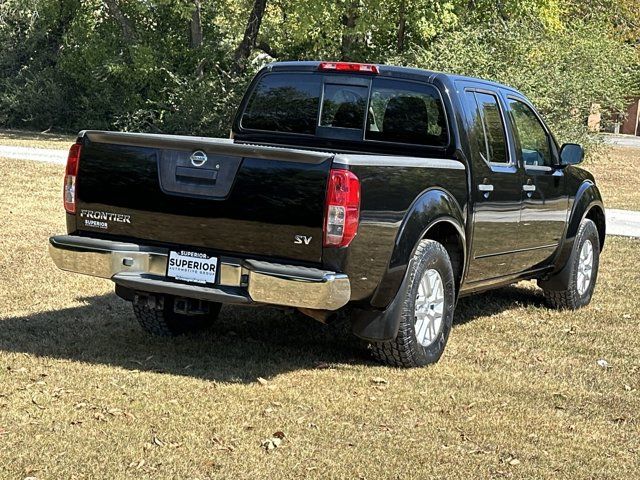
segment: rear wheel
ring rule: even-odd
[[[419,245],[410,263],[410,278],[401,313],[400,326],[396,339],[385,342],[378,342],[371,345],[373,356],[380,361],[392,366],[405,367],[418,367],[437,362],[444,351],[452,326],[455,303],[455,282],[450,258],[445,248],[438,242],[431,240],[422,240]]]
[[[201,331],[210,327],[218,317],[221,307],[221,303],[215,303],[175,297],[167,295],[154,295],[136,294],[133,301],[133,311],[141,327],[147,332],[157,336],[170,337]]]
[[[569,269],[562,282],[553,289],[548,288],[546,283],[541,281],[539,283],[544,292],[546,302],[551,308],[575,310],[590,303],[595,287],[599,265],[600,244],[597,228],[591,220],[585,219],[580,226],[574,242],[572,253],[565,268]]]

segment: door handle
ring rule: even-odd
[[[530,198],[532,197],[533,193],[536,189],[536,186],[532,184],[526,184],[522,186],[523,190],[523,191],[527,192],[527,197]]]
[[[486,198],[484,199],[489,198],[490,192],[494,191],[494,185],[490,184],[483,183],[478,185],[478,190],[482,192],[483,192],[483,197]]]

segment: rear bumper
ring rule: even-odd
[[[57,267],[63,270],[113,280],[117,285],[138,291],[169,294],[210,301],[241,304],[260,303],[323,310],[337,310],[349,301],[351,292],[349,278],[343,274],[311,268],[224,257],[219,258],[218,284],[212,287],[170,281],[166,276],[168,250],[129,243],[68,235],[50,237],[49,253]]]

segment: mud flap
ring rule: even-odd
[[[381,342],[393,340],[397,335],[399,328],[404,299],[405,299],[409,282],[409,269],[406,270],[405,276],[395,297],[385,310],[361,309],[355,308],[352,312],[351,316],[352,326],[352,333],[362,339],[372,342]]]

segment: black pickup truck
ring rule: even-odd
[[[295,308],[325,323],[341,312],[348,312],[354,334],[370,342],[374,357],[391,365],[410,367],[436,362],[446,346],[458,297],[527,279],[536,279],[551,307],[575,309],[590,303],[605,235],[605,209],[592,175],[576,166],[584,157],[579,144],[559,145],[530,102],[517,90],[489,81],[403,67],[335,62],[282,62],[265,66],[252,81],[234,119],[231,139],[91,131],[81,131],[69,154],[64,185],[67,234],[50,238],[50,253],[58,268],[114,280],[118,296],[130,301],[141,325],[151,333],[168,336],[204,328],[217,317],[221,304],[274,305]]]

